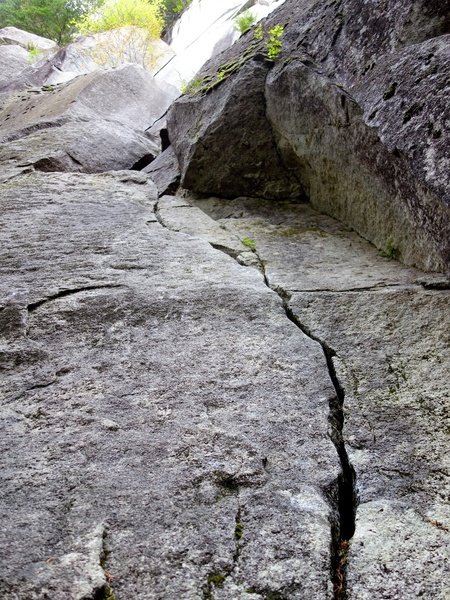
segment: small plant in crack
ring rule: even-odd
[[[254,29],[254,38],[259,42],[263,41],[266,47],[267,53],[268,58],[273,61],[278,57],[281,52],[282,48],[282,44],[281,37],[284,30],[284,26],[278,24],[268,31],[263,29],[262,25],[260,24]]]
[[[285,28],[281,25],[277,25],[269,31],[269,39],[266,43],[267,50],[268,56],[270,60],[274,60],[278,57],[281,52],[282,48],[282,44],[281,37]]]
[[[260,24],[255,28],[254,33],[255,40],[262,41],[264,37],[264,32],[262,28],[262,24]]]
[[[241,522],[239,521],[236,522],[235,531],[235,536],[236,540],[240,540],[242,538],[243,534],[243,527]]]
[[[234,29],[242,34],[246,33],[256,22],[256,16],[252,14],[249,10],[246,10],[234,20],[235,24],[234,25]]]
[[[255,241],[256,240],[246,237],[242,239],[242,244],[249,248],[252,252],[256,252],[256,248]]]
[[[381,251],[381,255],[388,258],[392,260],[397,260],[399,257],[400,253],[398,248],[395,244],[393,239],[389,239],[385,250]]]
[[[208,576],[208,584],[212,584],[216,587],[222,588],[225,582],[227,576],[223,574],[219,573],[214,573]]]

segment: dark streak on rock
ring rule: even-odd
[[[335,390],[335,396],[329,400],[329,420],[331,427],[331,438],[339,457],[341,465],[341,472],[331,489],[325,491],[328,499],[338,518],[331,521],[331,577],[334,588],[334,600],[346,600],[346,571],[349,543],[354,534],[356,512],[358,504],[358,498],[356,488],[356,473],[349,460],[343,437],[344,413],[343,409],[345,396],[345,391],[340,383],[332,360],[336,353],[327,343],[316,336],[303,324],[293,312],[288,303],[291,296],[289,292],[278,286],[272,287],[265,270],[264,263],[255,251],[260,264],[259,269],[262,273],[266,286],[277,294],[281,299],[287,318],[308,337],[319,344],[322,348],[328,369],[329,375]]]
[[[346,579],[345,575],[349,540],[353,537],[355,529],[355,519],[358,501],[355,483],[356,475],[348,457],[343,437],[344,412],[343,411],[345,392],[340,383],[332,360],[336,353],[325,341],[319,339],[303,324],[299,320],[288,305],[284,301],[284,307],[288,318],[307,336],[320,344],[323,350],[331,380],[337,394],[330,401],[330,408],[329,419],[331,426],[331,438],[336,448],[341,464],[341,472],[334,488],[328,491],[328,497],[337,510],[339,518],[337,528],[332,522],[332,576],[334,587],[334,600],[346,600]]]
[[[124,286],[113,284],[109,284],[105,285],[89,286],[79,288],[62,290],[56,294],[27,305],[28,312],[31,313],[32,312],[47,302],[86,291],[101,289],[106,289],[119,288]]]
[[[108,531],[106,527],[103,532],[102,544],[102,548],[100,558],[100,565],[104,572],[105,576],[105,582],[103,586],[95,592],[93,596],[93,600],[115,600],[115,596],[111,584],[112,576],[107,567],[108,557],[110,553],[107,547],[107,539]]]

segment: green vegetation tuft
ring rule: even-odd
[[[217,587],[222,588],[225,582],[227,576],[219,573],[215,573],[208,576],[208,584],[211,584]]]
[[[247,237],[246,237],[242,239],[242,244],[249,248],[252,252],[255,252],[256,250],[255,240]]]
[[[399,257],[400,253],[398,248],[395,244],[393,239],[390,239],[387,244],[386,249],[381,251],[381,255],[388,258],[392,260],[397,260]]]
[[[242,34],[246,33],[246,32],[252,28],[256,21],[256,16],[252,14],[248,9],[240,15],[234,19],[234,29],[238,31]]]
[[[266,44],[268,56],[270,60],[274,60],[278,57],[281,52],[282,48],[282,44],[281,37],[285,28],[281,25],[277,25],[269,31],[269,38]]]
[[[237,522],[235,528],[235,536],[236,540],[240,540],[242,538],[243,534],[243,527],[241,522]]]

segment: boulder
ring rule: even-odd
[[[102,70],[108,70],[132,64],[139,65],[152,75],[159,71],[173,56],[174,52],[164,41],[150,38],[148,32],[135,27],[125,27],[78,38],[60,50],[54,43],[14,28],[3,28],[4,38],[0,37],[0,43],[12,43],[17,36],[17,44],[24,48],[39,50],[36,57],[30,54],[26,54],[27,62],[20,70],[20,75],[13,79],[9,78],[0,81],[0,93],[25,89],[28,86],[56,85],[67,82],[80,75]],[[174,97],[178,95],[178,89],[161,79],[158,85]]]
[[[57,50],[57,44],[53,41],[48,39],[19,29],[15,27],[5,27],[0,29],[0,44],[11,44],[20,46],[28,51],[32,49],[42,52],[47,52]]]
[[[125,27],[110,31],[79,38],[54,54],[41,61],[26,73],[29,82],[35,85],[53,85],[68,81],[79,75],[102,69],[109,69],[121,67],[127,64],[137,64],[153,75],[163,67],[175,53],[164,41],[150,38],[148,33],[138,28]],[[164,86],[164,81],[160,81],[160,86]]]
[[[142,169],[142,171],[148,174],[157,186],[160,195],[171,194],[175,193],[180,183],[180,173],[177,160],[171,145],[165,151],[160,154],[147,166]]]
[[[255,79],[249,64],[267,51],[268,39],[257,42],[250,31],[225,53],[209,62],[197,76],[200,85],[175,104],[168,118],[169,133],[182,170],[182,185],[196,192],[217,194],[219,190],[227,189],[229,173],[216,167],[218,154],[235,143],[236,134],[248,144],[239,146],[240,158],[245,168],[236,170],[232,195],[249,194],[247,175],[257,172],[259,139],[255,132],[246,83],[252,86],[252,98],[260,94],[261,100],[255,107],[253,116],[265,107],[260,123],[272,140],[265,155],[282,164],[286,174],[284,192],[287,197],[293,193],[291,182],[295,177],[313,206],[341,219],[383,250],[391,249],[402,262],[425,269],[448,272],[450,256],[450,190],[445,173],[450,154],[442,128],[448,113],[446,87],[450,65],[449,38],[449,3],[426,3],[417,1],[389,2],[382,8],[374,1],[363,4],[355,0],[345,0],[338,11],[333,3],[317,0],[301,3],[287,0],[265,22],[266,33],[278,24],[286,24],[282,38],[282,52],[264,78]],[[283,194],[281,171],[265,169],[266,184],[252,194],[276,198]],[[232,87],[233,112],[247,116],[231,122],[227,111],[215,111],[214,107],[226,102]],[[207,143],[209,158],[198,159],[198,149]],[[214,173],[211,181],[205,182],[205,172]]]
[[[97,72],[82,76],[64,85],[34,89],[7,97],[0,111],[0,137],[2,141],[1,156],[4,161],[18,161],[22,164],[32,164],[42,170],[71,170],[89,172],[98,172],[110,169],[131,168],[144,157],[148,157],[147,162],[159,153],[159,139],[144,132],[168,109],[173,97],[159,86],[155,81],[142,67],[131,65],[108,72]]]
[[[0,89],[2,85],[7,83],[29,65],[29,52],[19,45],[2,44],[4,45],[0,45]]]
[[[267,125],[265,100],[263,88],[269,67],[263,61],[249,60],[234,78],[229,78],[221,88],[220,92],[205,95],[185,96],[177,102],[168,115],[169,135],[179,162],[181,173],[181,186],[199,193],[212,193],[220,196],[231,197],[243,194],[278,198],[302,194],[302,186],[294,174],[289,174],[279,156],[271,128]],[[245,102],[236,102],[236,98],[245,98]]]
[[[133,168],[145,157],[149,160],[160,152],[157,141],[144,134],[119,123],[105,120],[94,123],[80,121],[70,122],[34,131],[0,145],[0,160],[5,165],[14,166],[18,161],[21,166],[31,166],[40,171],[75,171],[93,173],[124,168]]]

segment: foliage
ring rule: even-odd
[[[235,528],[235,536],[236,540],[240,540],[242,538],[243,534],[243,527],[241,522],[237,522]]]
[[[265,41],[265,45],[267,49],[267,55],[270,60],[275,60],[281,52],[282,46],[281,36],[282,36],[284,30],[283,26],[278,24],[268,31],[268,32],[264,30],[260,23],[255,29],[254,36],[257,41]]]
[[[247,237],[246,236],[243,240],[242,238],[242,244],[246,246],[253,252],[255,252],[256,248],[255,244],[255,240]]]
[[[277,25],[269,31],[269,39],[266,43],[268,54],[269,59],[274,60],[277,58],[280,53],[282,48],[282,43],[281,38],[284,29],[281,25]]]
[[[393,239],[389,239],[385,250],[381,251],[381,255],[388,258],[392,260],[396,260],[398,259],[400,254],[399,250],[395,244]]]
[[[181,84],[181,92],[184,94],[190,94],[195,95],[201,91],[204,84],[204,80],[197,78],[193,78],[190,82],[183,81]]]
[[[36,62],[40,59],[41,55],[41,51],[37,48],[35,46],[29,45],[28,44],[27,49],[29,53],[29,57],[28,61],[32,64]]]
[[[153,36],[147,30],[132,26],[128,26],[104,32],[95,35],[95,45],[84,47],[81,52],[85,57],[92,60],[97,64],[103,67],[110,68],[114,68],[127,63],[139,64],[146,69],[153,66],[157,60],[160,52],[161,52],[155,44]]]
[[[238,31],[243,34],[251,28],[255,24],[256,20],[256,16],[252,14],[249,10],[246,10],[234,20],[234,29]]]
[[[264,37],[264,32],[262,28],[262,24],[260,24],[255,28],[254,35],[255,39],[259,41],[262,41]]]
[[[215,573],[208,576],[208,584],[212,584],[216,586],[217,587],[222,588],[226,580],[226,575],[225,575],[219,573]]]
[[[13,26],[55,41],[60,45],[68,43],[75,32],[75,22],[81,19],[93,7],[95,0],[4,0],[0,5],[0,28],[7,26]]]
[[[164,8],[164,22],[166,27],[169,26],[177,19],[181,12],[191,4],[192,0],[163,0]]]
[[[145,30],[154,38],[159,38],[163,25],[163,19],[162,15],[163,7],[163,0],[116,0],[107,0],[100,6],[93,10],[78,22],[78,27],[81,33],[98,33],[112,30],[127,26],[132,26]]]

